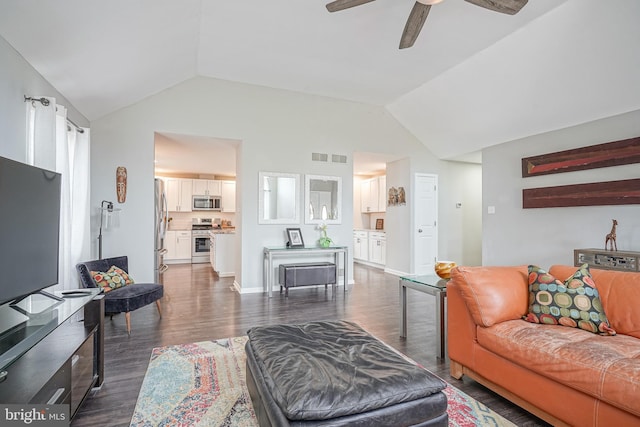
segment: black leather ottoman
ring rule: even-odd
[[[246,345],[247,365],[247,385],[260,426],[435,426],[448,426],[447,398],[442,391],[447,385],[436,376],[406,359],[353,323],[345,321],[326,321],[292,325],[279,325],[251,328],[248,332],[249,339]]]

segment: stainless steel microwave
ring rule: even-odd
[[[221,211],[221,197],[219,196],[197,195],[193,195],[192,210],[202,210],[217,211]]]

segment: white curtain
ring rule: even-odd
[[[27,114],[27,132],[26,163],[51,170],[55,170],[56,148],[56,109],[55,98],[51,98],[38,96],[33,98],[41,99],[45,99],[49,101],[47,107],[38,101],[30,101],[26,102]]]
[[[59,290],[77,288],[81,285],[75,267],[78,262],[89,259],[90,251],[89,167],[90,129],[83,128],[82,134],[73,126],[67,125],[67,108],[56,104],[55,98],[47,98],[50,102],[47,107],[38,102],[27,102],[27,141],[26,154],[27,162],[36,166],[56,171],[62,174],[61,191],[61,210],[59,264],[59,283],[48,290]]]
[[[89,183],[89,129],[83,128],[81,132],[73,126],[67,124],[66,108],[58,105],[57,109],[56,130],[56,171],[62,174],[60,241],[59,284],[58,289],[79,288],[79,281],[75,266],[79,262],[88,259],[90,234]]]

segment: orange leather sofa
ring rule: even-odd
[[[541,418],[554,425],[595,426],[640,426],[640,273],[624,272],[590,269],[610,324],[618,334],[614,336],[602,336],[575,328],[530,323],[521,319],[528,311],[528,291],[527,266],[514,267],[458,267],[452,271],[452,277],[447,286],[448,349],[451,375],[456,378],[466,375]],[[569,277],[578,269],[570,266],[553,266],[548,272],[562,281]]]

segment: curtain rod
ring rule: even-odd
[[[40,102],[43,106],[47,107],[50,103],[50,102],[47,98],[43,97],[39,98],[30,97],[26,95],[24,95],[24,102],[31,101],[32,103],[36,102]],[[70,124],[75,127],[76,130],[80,133],[84,133],[84,129],[83,129],[76,124],[70,119],[66,117],[66,121]]]

